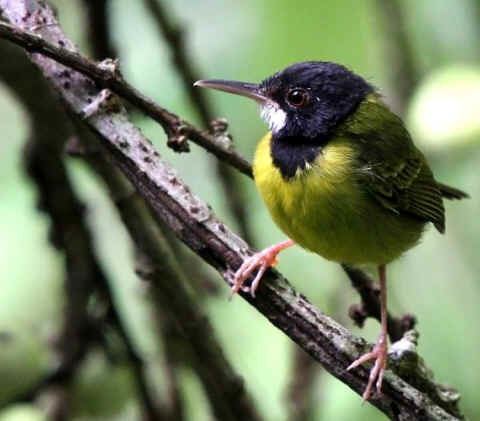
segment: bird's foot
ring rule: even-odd
[[[291,240],[286,240],[263,250],[246,259],[234,275],[234,281],[231,290],[231,297],[240,290],[249,291],[253,298],[255,297],[255,293],[260,283],[262,277],[267,270],[278,262],[277,257],[280,252],[286,248],[291,246],[295,243]],[[244,286],[245,281],[256,271],[257,271],[254,279],[249,287]]]
[[[362,396],[363,401],[368,400],[371,396],[373,385],[375,384],[377,393],[381,395],[381,390],[384,372],[387,364],[387,340],[386,336],[381,334],[373,349],[369,352],[363,355],[353,362],[346,370],[350,370],[359,366],[370,360],[376,360],[372,368],[371,368],[367,386]]]

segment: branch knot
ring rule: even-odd
[[[210,122],[209,128],[211,133],[214,137],[218,144],[226,150],[233,150],[233,144],[232,137],[228,131],[228,126],[229,128],[228,121],[224,118],[216,118]]]
[[[175,151],[179,153],[190,152],[190,149],[188,141],[188,131],[189,127],[185,124],[179,123],[171,130],[168,136],[167,142],[167,146]]]
[[[110,58],[107,58],[97,63],[98,69],[105,75],[105,79],[110,80],[122,80],[123,78],[120,71],[119,61],[118,58],[114,59]]]

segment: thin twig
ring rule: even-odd
[[[200,118],[202,125],[206,129],[210,128],[215,116],[205,90],[196,89],[192,84],[201,77],[195,68],[192,58],[188,57],[185,42],[185,32],[174,20],[162,1],[158,0],[145,0],[145,4],[153,17],[158,29],[170,48],[173,62],[183,83],[183,87]],[[239,226],[239,233],[249,244],[253,244],[253,237],[246,212],[245,205],[246,201],[242,187],[232,170],[220,160],[216,160],[215,164],[217,173],[229,208]]]
[[[234,271],[251,252],[245,243],[220,222],[206,204],[192,194],[175,172],[158,155],[149,142],[129,121],[121,105],[117,104],[113,109],[101,108],[85,122],[100,138],[116,166],[123,172],[153,209],[156,217],[162,220],[192,249],[218,270],[227,283],[232,284]],[[359,394],[364,390],[368,376],[368,369],[360,367],[352,371],[345,371],[346,366],[365,351],[366,344],[314,307],[291,287],[288,282],[275,271],[269,271],[259,289],[255,299],[244,293],[239,294],[317,360],[332,374],[348,385]],[[414,388],[390,371],[387,371],[384,382],[383,395],[373,397],[369,402],[377,407],[392,419],[415,420],[455,420],[460,416],[457,404],[458,396],[446,395],[426,377],[423,383],[426,387],[423,392]],[[97,99],[101,94],[91,86],[93,81],[72,70],[68,77],[69,89],[64,88],[64,78],[59,76],[65,67],[41,55],[34,54],[30,57],[50,81],[72,113],[80,116],[94,94]],[[61,41],[69,50],[74,48],[61,31],[48,7],[39,9],[36,0],[28,0],[30,16],[25,8],[25,0],[0,0],[0,8],[8,19],[25,28],[30,28],[37,25],[39,16],[45,20],[57,24],[42,28],[42,34],[56,44]],[[410,367],[411,374],[410,378],[420,376],[417,367]]]
[[[0,37],[7,39],[21,46],[31,52],[38,52],[84,74],[92,79],[95,83],[116,93],[140,109],[161,125],[173,144],[182,145],[182,139],[189,139],[213,154],[224,162],[232,166],[245,175],[252,177],[252,170],[250,164],[236,152],[231,149],[231,145],[226,143],[221,134],[215,136],[207,132],[200,130],[171,112],[158,105],[152,100],[142,94],[127,82],[122,77],[115,62],[108,62],[96,63],[82,56],[77,52],[65,48],[61,40],[59,46],[48,42],[39,35],[23,30],[18,27],[4,22],[0,22]],[[68,87],[68,70],[64,75],[65,81]],[[91,84],[90,92],[95,92],[94,84]],[[48,29],[44,23],[42,27]],[[90,101],[94,100],[90,95]]]

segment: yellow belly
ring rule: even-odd
[[[271,135],[267,134],[259,143],[254,160],[254,174],[256,185],[276,224],[292,239],[301,246],[330,260],[352,264],[373,263],[377,264],[388,263],[416,244],[421,236],[424,224],[405,216],[401,216],[382,208],[356,183],[355,170],[356,153],[350,142],[340,138],[329,141],[317,158],[317,160],[290,180],[286,181],[282,178],[280,171],[273,165],[270,150]]]

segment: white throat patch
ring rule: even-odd
[[[286,120],[287,115],[279,106],[279,105],[272,101],[268,101],[261,106],[261,115],[262,119],[266,122],[273,134],[277,133],[279,131],[284,127]]]

